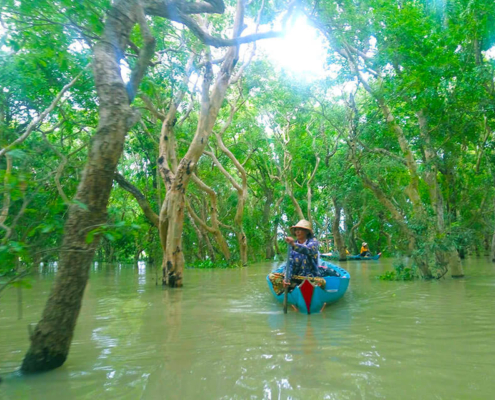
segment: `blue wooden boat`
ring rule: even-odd
[[[323,309],[326,304],[334,303],[344,295],[348,287],[350,279],[349,273],[345,270],[337,266],[326,261],[321,261],[322,269],[328,269],[334,273],[334,276],[323,276],[326,282],[325,289],[316,286],[308,279],[304,279],[304,281],[288,293],[288,303],[293,305],[302,313],[307,314],[318,313]],[[273,284],[267,275],[267,281],[271,292],[280,303],[283,303],[284,293],[278,294],[274,291]],[[284,265],[272,272],[284,273]]]
[[[347,261],[358,260],[362,261],[369,260],[377,260],[381,257],[381,253],[379,253],[373,256],[368,256],[364,257],[358,254],[359,255],[348,255],[347,257]],[[320,257],[324,259],[331,260],[339,260],[339,256],[334,254],[330,255],[326,254],[321,254]]]

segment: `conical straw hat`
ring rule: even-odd
[[[295,225],[290,227],[290,230],[293,235],[294,233],[295,228],[302,228],[308,230],[312,235],[314,234],[312,228],[311,224],[309,221],[302,219]]]

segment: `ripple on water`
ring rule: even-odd
[[[94,397],[129,399],[187,399],[191,398],[232,399],[343,399],[492,398],[494,381],[491,371],[495,370],[493,287],[495,283],[495,272],[491,264],[478,260],[466,265],[467,277],[459,280],[447,279],[437,282],[381,282],[374,277],[390,266],[390,259],[378,262],[346,264],[352,276],[349,291],[341,301],[329,307],[321,314],[308,316],[290,312],[286,316],[267,290],[265,276],[273,265],[261,264],[242,269],[186,272],[186,286],[181,290],[168,290],[154,284],[155,271],[140,264],[139,268],[103,266],[94,269],[85,296],[68,362],[59,370],[35,377],[23,377],[18,374],[6,375],[19,365],[28,343],[26,324],[38,320],[52,280],[53,271],[45,271],[29,291],[24,291],[24,320],[17,321],[15,291],[8,290],[0,303],[0,372],[6,377],[0,387],[0,397],[7,400],[22,398],[53,398],[63,393],[65,397],[87,399]]]

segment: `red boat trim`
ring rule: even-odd
[[[302,284],[299,285],[300,290],[304,300],[307,308],[308,314],[310,314],[310,306],[314,291],[314,287],[312,283],[307,279],[305,279]]]

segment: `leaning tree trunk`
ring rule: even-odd
[[[99,240],[97,236],[89,244],[86,239],[89,232],[96,227],[106,222],[106,210],[117,163],[122,153],[125,136],[135,120],[135,115],[129,104],[130,99],[120,73],[120,58],[127,43],[128,36],[136,20],[135,1],[123,0],[115,3],[109,14],[102,40],[94,47],[94,77],[99,100],[99,112],[100,118],[97,131],[92,140],[92,144],[82,179],[78,187],[74,203],[69,208],[69,216],[66,222],[57,275],[50,295],[40,320],[31,336],[31,345],[23,361],[21,368],[23,372],[38,372],[57,368],[65,362],[68,354],[76,322],[81,306],[83,294],[88,278],[90,266]]]

